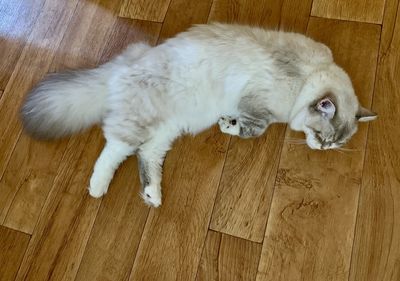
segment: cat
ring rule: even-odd
[[[121,54],[109,62],[94,69],[73,71],[49,75],[28,94],[21,108],[22,122],[26,132],[39,139],[49,139],[62,137],[78,132],[95,124],[101,124],[107,142],[95,165],[89,188],[90,195],[97,198],[106,193],[115,171],[123,160],[133,154],[137,154],[143,199],[149,206],[158,207],[161,203],[161,182],[163,161],[174,139],[185,133],[196,134],[218,123],[222,132],[244,138],[257,137],[264,133],[270,124],[277,122],[287,122],[291,129],[304,132],[308,146],[312,149],[331,149],[344,145],[356,131],[358,122],[374,120],[377,115],[359,104],[350,79],[344,70],[334,63],[330,48],[300,34],[266,30],[254,27],[216,23],[208,25],[197,25],[153,48],[145,43],[132,44]]]

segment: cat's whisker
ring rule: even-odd
[[[342,154],[347,154],[345,152],[340,150],[337,148],[333,149],[333,150]]]
[[[302,139],[292,139],[294,140],[289,139],[285,139],[284,142],[292,144],[306,144],[306,140]]]

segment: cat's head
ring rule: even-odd
[[[291,113],[290,123],[291,129],[305,132],[307,145],[313,149],[331,149],[340,147],[347,143],[357,130],[358,126],[358,122],[364,122],[376,119],[377,115],[361,106],[359,103],[350,80],[347,74],[342,69],[335,65],[330,65],[312,74],[305,83]]]

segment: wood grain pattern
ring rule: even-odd
[[[196,278],[196,281],[219,281],[219,272],[218,259],[221,241],[221,233],[216,232],[209,230],[207,234],[206,241],[205,241],[201,259],[200,261]]]
[[[67,141],[59,141],[51,143],[34,141],[27,136],[22,135],[18,143],[3,177],[0,182],[0,204],[1,208],[0,219],[1,224],[10,228],[28,233],[32,233],[35,226],[44,203],[50,190],[66,145]]]
[[[276,0],[206,0],[202,1],[184,0],[0,0],[0,178],[0,280],[102,280],[106,281],[131,280],[197,280],[273,280],[400,281],[400,222],[396,215],[400,212],[399,173],[400,160],[398,115],[400,62],[400,0]],[[332,151],[311,151],[307,147],[284,142],[284,136],[303,138],[302,134],[285,132],[285,125],[273,125],[261,139],[243,140],[224,135],[215,127],[196,137],[186,137],[176,142],[166,159],[163,185],[164,201],[160,209],[148,209],[138,195],[139,186],[136,160],[133,156],[118,170],[107,195],[101,200],[89,199],[86,189],[93,165],[103,145],[103,139],[98,128],[67,140],[51,142],[36,142],[21,133],[18,117],[19,104],[26,92],[49,71],[96,66],[122,51],[127,44],[138,41],[161,42],[194,24],[215,21],[232,22],[305,33],[331,46],[336,61],[348,71],[363,105],[369,108],[375,90],[373,108],[381,117],[371,124],[367,137],[368,124],[363,124],[349,146],[353,151],[343,153]]]
[[[45,0],[36,0],[32,1],[20,0],[15,0],[11,1],[0,1],[0,13],[1,17],[0,24],[0,50],[2,50],[0,54],[0,89],[5,89],[16,63],[19,58],[35,22],[44,4]]]
[[[205,0],[201,1],[195,0],[171,0],[170,7],[169,5],[168,11],[164,20],[163,25],[160,36],[160,39],[166,39],[172,37],[178,33],[183,31],[191,26],[191,25],[196,24],[206,23],[207,21],[212,2],[212,0]]]
[[[209,21],[215,21],[231,23],[238,23],[258,26],[271,27],[278,27],[280,16],[275,11],[279,10],[282,6],[282,1],[254,0],[214,0],[211,9],[209,17]]]
[[[0,130],[2,134],[0,137],[0,178],[3,175],[21,132],[21,128],[18,115],[19,105],[25,94],[30,88],[34,84],[40,80],[49,68],[55,52],[61,41],[69,23],[77,4],[77,0],[69,1],[46,1],[29,37],[28,42],[24,48],[1,98],[0,105],[2,116],[0,119]]]
[[[210,226],[211,229],[253,241],[262,242],[264,235],[277,170],[282,142],[284,136],[285,126],[279,126],[275,125],[270,127],[267,133],[262,137],[251,140],[243,140],[236,138],[232,138],[228,152],[220,185],[213,212],[212,220]]]
[[[400,220],[398,214],[400,214],[400,148],[399,143],[400,133],[398,125],[400,121],[398,106],[400,102],[400,80],[398,79],[400,72],[400,7],[397,0],[387,3],[382,35],[382,41],[380,51],[373,108],[379,115],[378,120],[370,125],[369,136],[357,220],[356,232],[350,276],[350,281],[373,280],[391,281],[400,280]]]
[[[356,21],[380,24],[382,23],[385,1],[381,0],[356,0],[352,1],[342,0],[314,0],[311,15],[316,16],[337,19]]]
[[[257,271],[257,266],[261,251],[262,245],[254,242],[211,231],[209,231],[206,241],[196,280],[197,281],[228,281],[232,280],[239,281],[248,281],[255,280]]]
[[[233,139],[230,145],[214,209],[210,229],[258,242],[263,240],[277,169],[285,129],[284,125],[272,125],[264,136],[255,139],[243,140]],[[284,22],[284,29],[300,31],[304,27],[304,33],[308,22],[308,16],[311,6],[311,1],[293,1],[289,3],[281,1],[280,5],[273,6],[271,14],[279,16],[263,19],[264,23],[270,26],[274,26]],[[235,19],[235,15],[227,17],[239,22],[247,18],[242,19],[240,13]],[[242,7],[246,5],[251,3],[244,1]],[[247,9],[252,10],[251,6]]]
[[[98,129],[91,132],[71,139],[65,152],[50,194],[47,199],[33,236],[23,263],[19,272],[17,280],[23,279],[44,280],[48,278],[57,280],[62,279],[70,280],[75,278],[100,205],[101,201],[89,197],[86,188],[94,163],[98,156],[103,145],[103,140]],[[153,37],[150,35],[139,36],[144,34],[140,23],[136,27],[137,34],[133,38],[146,40]],[[107,60],[106,56],[110,54],[110,46],[104,46],[103,60]],[[119,41],[110,36],[110,41],[98,38],[113,46]],[[105,28],[112,28],[114,23],[104,21]],[[159,32],[160,26],[149,24],[154,27],[154,31]],[[99,31],[98,36],[107,36],[108,32],[101,34]],[[76,32],[75,27],[72,23],[72,31]],[[82,274],[86,274],[84,264]],[[145,31],[149,31],[153,28],[147,27]],[[75,19],[80,20],[79,13]],[[89,251],[96,248],[92,245]],[[89,8],[81,8],[82,12]],[[128,43],[130,39],[126,39],[124,42]],[[99,58],[102,54],[96,54]],[[90,47],[90,43],[85,45]]]
[[[69,142],[50,193],[47,199],[41,215],[30,242],[17,276],[16,280],[73,280],[75,277],[101,201],[90,197],[86,189],[93,165],[103,146],[101,135],[98,130],[94,130],[89,134],[73,138]]]
[[[103,63],[109,60],[117,54],[121,53],[128,45],[135,42],[139,42],[144,41],[154,45],[158,40],[161,28],[161,24],[144,21],[133,20],[124,18],[117,18],[108,39],[108,43],[105,47],[102,55],[100,59],[100,63]]]
[[[227,147],[228,137],[221,134],[218,129],[214,128],[194,138],[188,137],[181,139],[174,145],[172,150],[167,156],[164,167],[163,190],[163,204],[161,208],[150,212],[132,271],[130,280],[191,280],[195,277],[213,206],[216,192],[218,186]],[[175,33],[182,27],[169,20],[162,27],[172,33]]]
[[[75,280],[108,280],[112,281],[119,280],[127,280],[131,271],[141,237],[148,214],[149,208],[144,204],[142,199],[139,195],[140,186],[138,172],[137,162],[135,157],[131,157],[127,162],[123,164],[115,176],[108,192],[103,201],[93,227],[77,276]],[[154,44],[157,40],[161,28],[160,24],[148,22],[135,21],[124,19],[118,19],[113,29],[115,31],[110,39],[110,43],[104,53],[105,56],[112,56],[112,53],[117,53],[127,45],[132,42],[144,40]]]
[[[250,281],[256,279],[257,267],[260,256],[262,245],[249,241],[222,234],[221,243],[219,253],[219,280],[237,280]]]
[[[121,17],[125,17],[133,19],[137,19],[158,22],[163,22],[169,6],[171,0],[125,0],[122,6],[119,14]]]
[[[38,142],[23,134],[16,145],[10,161],[3,178],[0,182],[0,191],[7,195],[0,201],[7,200],[2,205],[3,209],[0,220],[7,211],[7,216],[4,222],[5,226],[28,233],[32,232],[44,203],[52,185],[58,166],[67,143],[66,141]],[[89,67],[97,64],[108,41],[108,37],[116,19],[114,11],[118,8],[118,1],[113,2],[103,1],[91,2],[81,1],[78,5],[75,13],[72,18],[50,67],[50,72],[60,69]],[[98,18],[102,18],[102,22],[98,23]],[[105,2],[100,6],[94,4],[99,4]]]
[[[84,281],[89,280],[128,280],[148,214],[149,208],[144,204],[142,199],[139,195],[140,185],[137,170],[136,158],[132,157],[121,168],[117,173],[109,190],[103,201],[98,214],[81,263],[76,279]]]
[[[288,144],[284,145],[281,157],[271,209],[264,241],[257,280],[347,280],[348,278],[355,220],[363,164],[364,148],[366,140],[367,126],[361,125],[359,131],[353,138],[349,146],[357,149],[345,154],[334,151],[313,151],[305,146]],[[309,22],[307,34],[325,43],[331,47],[338,63],[346,69],[352,78],[361,102],[367,106],[371,103],[380,32],[380,26],[313,18]],[[289,137],[299,137],[300,134],[288,132]]]
[[[202,247],[206,237],[208,225],[224,161],[228,138],[221,134],[215,126],[213,130],[209,130],[193,138],[187,137],[179,140],[167,156],[164,168],[163,193],[163,204],[161,208],[151,210],[143,235],[131,275],[130,280],[144,280],[148,281],[155,280],[193,280],[196,275],[197,268],[201,255]]]
[[[0,280],[8,281],[9,280],[14,280],[23,257],[30,239],[30,235],[26,234],[0,226]]]

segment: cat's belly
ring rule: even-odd
[[[238,113],[236,111],[237,106],[227,104],[226,102],[214,100],[209,100],[209,101],[199,106],[199,105],[182,109],[182,111],[176,112],[173,117],[181,130],[187,133],[196,134],[212,126],[217,122],[220,117],[225,116],[237,116]]]

